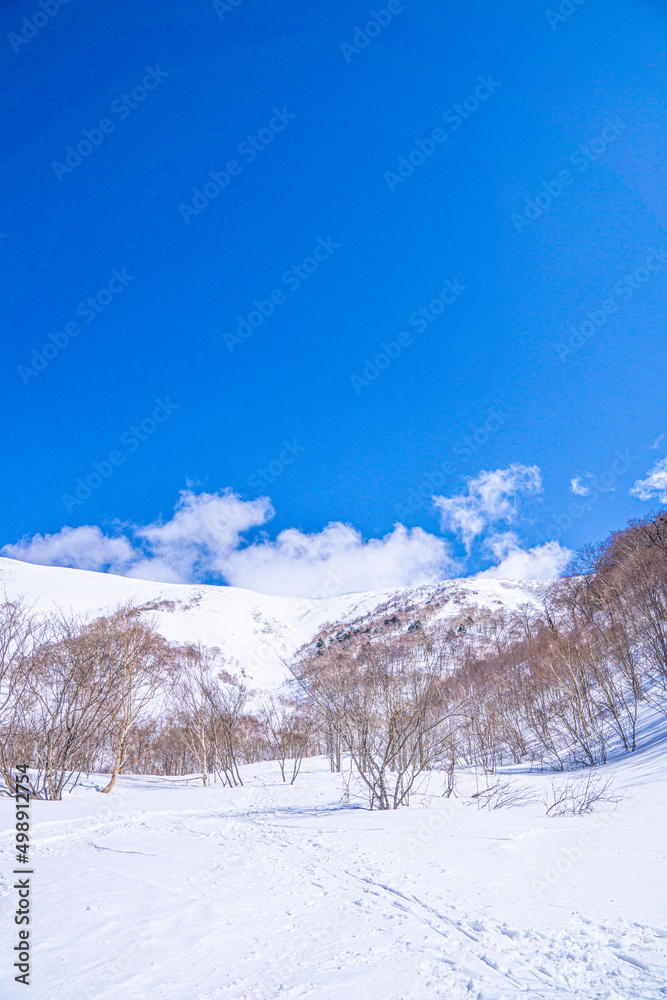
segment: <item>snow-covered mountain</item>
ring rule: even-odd
[[[241,766],[243,785],[228,787],[217,781],[203,788],[199,775],[121,775],[111,795],[99,795],[109,775],[90,774],[61,801],[33,801],[30,808],[36,901],[30,929],[34,960],[33,1000],[153,1000],[275,1000],[468,1000],[651,999],[666,996],[667,960],[664,890],[666,878],[667,721],[663,713],[644,704],[639,714],[636,753],[613,747],[607,763],[583,772],[543,773],[526,763],[499,766],[496,773],[461,765],[450,797],[444,771],[425,772],[413,791],[410,809],[369,812],[367,795],[345,760],[340,774],[322,757],[307,758],[294,786],[284,783],[274,760]],[[385,634],[407,629],[419,617],[422,627],[457,626],[457,618],[482,626],[485,611],[539,604],[545,585],[483,579],[454,580],[420,588],[314,600],[271,597],[227,587],[175,586],[2,559],[0,577],[10,598],[21,594],[38,610],[59,608],[93,616],[130,599],[154,614],[166,638],[215,644],[255,686],[279,686],[286,673],[283,658],[326,628],[326,641],[337,642],[336,626]],[[15,875],[16,801],[0,796],[0,954],[19,947]],[[590,784],[601,791],[593,813],[552,809],[564,795],[584,796]],[[11,959],[0,964],[0,996],[10,998],[20,993]]]
[[[220,649],[227,660],[229,672],[243,675],[249,685],[267,689],[279,687],[287,675],[285,664],[303,644],[312,640],[325,626],[344,626],[379,614],[396,615],[404,622],[426,615],[432,620],[456,620],[464,609],[485,608],[491,610],[516,608],[523,604],[539,605],[546,585],[532,582],[478,578],[458,579],[399,591],[380,591],[314,599],[270,596],[233,587],[158,583],[90,571],[38,565],[0,557],[0,585],[11,599],[21,595],[38,611],[60,609],[94,617],[130,600],[155,617],[160,631],[170,642],[199,642]]]

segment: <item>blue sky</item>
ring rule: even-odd
[[[524,2],[516,7],[482,2],[377,4],[348,0],[316,5],[258,0],[94,4],[20,1],[2,5],[0,25],[4,154],[0,224],[6,326],[2,387],[7,427],[0,541],[17,557],[176,579],[219,580],[277,590],[317,589],[326,560],[355,553],[365,568],[341,589],[416,582],[453,572],[475,572],[532,547],[558,568],[563,560],[546,543],[573,550],[665,501],[664,319],[667,296],[665,51],[667,12],[658,2]]]

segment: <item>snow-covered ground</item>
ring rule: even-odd
[[[33,564],[0,557],[0,584],[11,599],[21,595],[35,608],[46,611],[56,608],[94,617],[128,601],[156,609],[146,613],[155,615],[160,632],[172,642],[198,642],[220,648],[227,660],[229,673],[242,674],[249,684],[266,690],[280,687],[289,673],[285,664],[304,643],[308,642],[328,623],[342,623],[370,613],[377,607],[385,604],[393,610],[402,606],[426,607],[443,592],[464,595],[471,604],[490,608],[515,607],[525,602],[537,603],[541,585],[511,581],[471,578],[400,591],[381,591],[322,598],[300,598],[269,596],[233,587],[158,583],[102,573]],[[438,615],[456,617],[461,607],[451,601],[445,604]]]
[[[654,998],[667,996],[667,763],[663,728],[646,735],[644,750],[597,770],[611,778],[623,800],[583,817],[547,818],[541,799],[550,789],[547,775],[511,772],[511,781],[533,792],[533,803],[491,811],[480,810],[470,796],[477,786],[473,774],[462,777],[457,799],[443,799],[435,786],[400,812],[369,812],[353,795],[346,801],[344,776],[330,773],[326,759],[308,759],[294,787],[281,784],[277,764],[263,763],[242,768],[244,786],[232,789],[164,779],[122,778],[111,797],[83,787],[61,802],[33,803],[33,980],[29,993],[12,981],[10,954],[15,943],[12,834],[13,802],[0,800],[0,996],[8,998],[30,995],[35,1000],[417,1000],[512,1000]]]
[[[0,798],[0,996],[53,1000],[512,1000],[610,1000],[667,997],[667,720],[644,714],[641,749],[594,772],[612,779],[619,801],[602,803],[592,815],[546,817],[543,799],[568,778],[510,768],[500,779],[462,774],[455,799],[444,799],[435,774],[405,810],[373,813],[342,774],[331,774],[326,759],[307,759],[294,787],[282,785],[277,764],[265,763],[242,767],[243,788],[202,787],[198,780],[122,776],[110,797],[99,793],[107,778],[85,782],[63,801],[32,804],[32,981],[28,992],[12,978],[16,943],[13,834],[14,802]],[[202,642],[222,648],[232,667],[260,687],[278,687],[285,677],[284,659],[328,623],[349,621],[373,611],[434,606],[438,615],[458,615],[462,602],[488,608],[540,601],[536,586],[489,580],[454,581],[419,590],[310,600],[270,597],[231,588],[164,585],[107,575],[0,560],[0,582],[42,610],[57,606],[93,616],[131,598],[155,611],[160,629],[169,640]],[[471,795],[487,781],[510,781],[525,803],[487,811]]]

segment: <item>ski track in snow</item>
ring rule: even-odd
[[[594,818],[551,824],[538,806],[479,813],[459,798],[433,827],[439,809],[415,806],[395,813],[379,813],[341,803],[342,776],[329,774],[327,761],[309,760],[294,787],[281,785],[275,763],[246,766],[243,788],[178,787],[165,780],[121,779],[118,797],[79,790],[62,803],[33,804],[34,940],[32,997],[41,1000],[150,1000],[437,1000],[510,1000],[520,997],[530,1000],[607,1000],[667,997],[667,931],[641,916],[643,889],[609,873],[610,892],[627,897],[605,913],[605,886],[588,897],[573,886],[587,864],[581,861],[546,898],[537,895],[526,872],[543,869],[555,856],[550,842],[588,830]],[[636,844],[636,824],[664,828],[664,782],[650,785],[639,805],[591,848],[599,864],[610,852],[609,837],[621,838],[626,864],[647,866],[656,895],[664,895],[665,857],[650,843]],[[0,988],[2,998],[24,995],[7,976],[14,895],[7,877],[0,888],[1,947],[4,958]],[[12,871],[10,822],[1,823],[2,874]],[[12,805],[4,801],[1,816],[9,819]]]

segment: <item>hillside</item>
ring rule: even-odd
[[[279,688],[286,676],[284,661],[322,632],[333,635],[348,628],[367,628],[396,616],[399,623],[392,623],[392,631],[408,628],[414,621],[449,622],[467,616],[476,609],[515,609],[524,604],[539,605],[544,584],[476,578],[453,580],[406,590],[363,593],[318,599],[305,599],[270,596],[231,587],[156,583],[119,576],[65,568],[43,566],[0,557],[0,585],[5,587],[10,598],[22,595],[38,610],[60,609],[94,617],[124,602],[132,602],[157,619],[158,629],[168,640],[181,643],[198,642],[220,649],[227,662],[228,672],[241,674],[251,686],[268,689]]]

